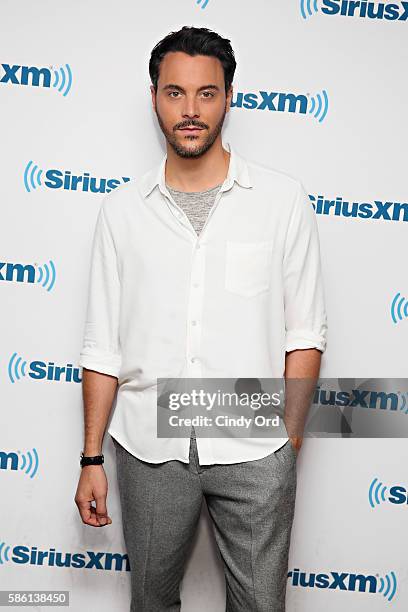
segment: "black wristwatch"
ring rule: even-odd
[[[104,463],[104,456],[103,454],[95,456],[85,456],[83,452],[81,452],[80,457],[81,457],[80,462],[80,464],[81,468],[88,465],[100,465]]]

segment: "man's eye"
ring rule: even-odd
[[[169,93],[169,96],[172,96],[170,95],[175,93],[177,94],[180,92],[174,91],[173,91]]]
[[[208,97],[212,97],[215,95],[211,92],[207,91],[202,93],[206,94],[210,94],[209,95]]]

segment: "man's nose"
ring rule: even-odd
[[[187,118],[196,118],[200,116],[199,103],[195,96],[186,96],[185,99],[182,111],[183,116]]]

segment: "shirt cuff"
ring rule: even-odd
[[[118,377],[121,365],[121,356],[116,354],[108,353],[97,352],[80,352],[79,365],[83,367],[103,373]]]
[[[297,329],[295,330],[290,330],[286,332],[286,344],[285,348],[286,352],[298,349],[316,348],[322,352],[325,352],[327,342],[325,336],[308,329]]]

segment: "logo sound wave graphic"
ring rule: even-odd
[[[21,466],[18,468],[26,473],[31,479],[35,476],[38,470],[39,462],[37,450],[33,447],[32,451],[33,452],[29,451],[25,454],[21,454]],[[20,451],[17,452],[20,453]]]
[[[26,166],[24,172],[24,184],[27,192],[32,192],[30,191],[35,189],[42,186],[41,180],[41,176],[44,171],[38,167],[31,159]]]
[[[391,571],[390,573],[385,575],[385,578],[380,577],[380,587],[377,592],[381,593],[388,601],[391,601],[396,593],[397,583],[395,572]]]
[[[56,275],[55,265],[52,260],[49,260],[49,264],[46,263],[41,266],[37,266],[38,274],[37,283],[42,284],[42,287],[45,287],[47,291],[51,291],[55,283]]]
[[[201,4],[201,7],[199,8],[204,9],[206,7],[209,1],[210,0],[196,0],[196,5]]]
[[[392,301],[390,311],[391,317],[395,325],[398,321],[402,321],[403,318],[408,318],[408,299],[403,296],[398,292],[394,297]]]
[[[4,542],[5,541],[0,541],[0,565],[4,564],[6,562],[10,561],[10,559],[9,555],[11,547]]]
[[[57,69],[53,69],[54,73],[54,83],[51,85],[55,88],[64,96],[68,94],[71,88],[72,82],[72,73],[69,64],[65,64],[65,68],[64,66]]]
[[[310,104],[311,106],[308,112],[314,116],[321,123],[324,119],[328,111],[328,98],[327,91],[323,89],[322,94],[318,93],[314,96],[310,98]]]
[[[408,403],[407,399],[408,395],[408,392],[402,392],[401,395],[402,401],[402,405],[400,406],[400,410],[404,412],[406,414],[408,414]],[[398,393],[400,393],[399,391]]]
[[[388,487],[381,482],[380,482],[378,478],[374,478],[370,485],[369,489],[368,494],[369,503],[372,508],[379,505],[383,502],[386,502],[386,497],[385,497]]]
[[[9,361],[8,368],[8,373],[10,381],[14,383],[22,377],[26,377],[26,371],[27,361],[25,360],[23,361],[21,357],[17,357],[17,353],[15,351],[11,357]]]
[[[313,14],[318,12],[318,4],[317,0],[300,0],[300,8],[301,16],[305,19],[313,15]]]

